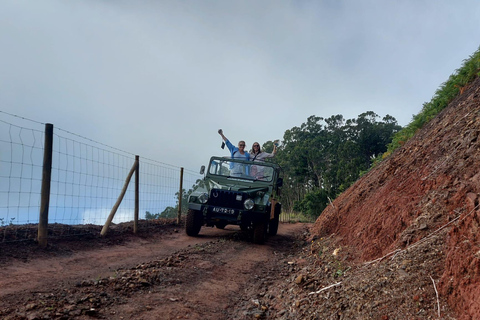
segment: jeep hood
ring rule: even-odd
[[[206,187],[208,192],[213,189],[220,189],[232,191],[236,191],[250,193],[254,193],[260,191],[268,192],[271,188],[267,185],[263,186],[250,186],[248,181],[241,184],[238,183],[238,181],[224,181],[220,182],[213,179],[206,179]]]

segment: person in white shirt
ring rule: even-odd
[[[265,161],[266,158],[271,158],[275,156],[277,149],[275,148],[277,148],[276,144],[274,144],[274,148],[272,153],[269,153],[262,151],[260,146],[258,142],[254,142],[250,151],[250,160],[253,161]]]

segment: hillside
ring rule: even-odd
[[[480,235],[478,231],[480,223],[479,197],[480,193],[480,79],[477,78],[435,118],[431,121],[410,140],[358,181],[326,208],[311,230],[313,243],[324,241],[327,237],[343,250],[343,259],[355,265],[375,266],[385,271],[386,265],[394,276],[378,273],[377,277],[385,277],[386,282],[417,276],[420,282],[417,287],[430,285],[429,300],[446,301],[458,319],[480,319]],[[399,310],[405,302],[386,299],[385,303],[394,303]],[[432,280],[435,280],[439,298],[436,299]],[[412,292],[412,300],[418,299]]]

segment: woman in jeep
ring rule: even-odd
[[[245,147],[246,143],[242,140],[238,142],[238,147],[236,147],[224,136],[223,131],[222,129],[219,129],[218,132],[221,136],[228,148],[231,154],[231,158],[234,159],[246,160],[250,160],[250,155],[249,153],[245,151]]]
[[[222,128],[217,131],[222,137],[229,150],[231,155],[231,159],[250,160],[250,154],[244,150],[246,145],[245,141],[239,141],[237,148],[224,136]],[[248,174],[248,168],[244,164],[236,163],[231,162],[230,167],[232,176],[237,176],[239,177],[245,174],[249,175]]]
[[[277,149],[275,148],[277,148],[276,144],[274,144],[274,148],[272,153],[263,152],[258,142],[254,142],[250,151],[250,160],[253,161],[265,161],[266,158],[270,158],[275,156]]]

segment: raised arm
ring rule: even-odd
[[[224,141],[225,141],[229,140],[224,136],[223,131],[222,129],[219,129],[218,132],[221,136]]]
[[[275,143],[273,149],[272,153],[264,153],[266,154],[265,158],[271,158],[275,157],[277,150],[277,146]]]

